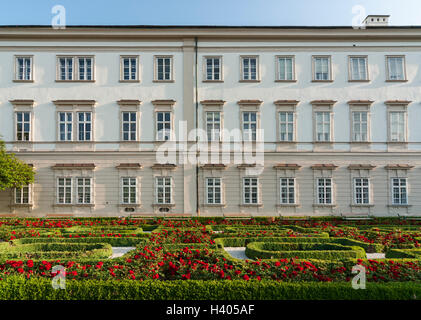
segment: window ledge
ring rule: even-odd
[[[406,204],[388,204],[387,207],[396,208],[407,208],[412,207],[412,205]]]
[[[15,83],[32,83],[35,81],[33,80],[18,80],[16,79],[12,81]]]
[[[396,145],[406,145],[409,143],[406,141],[388,141],[387,144]]]
[[[243,207],[263,207],[263,204],[261,203],[257,203],[259,204],[241,204],[238,206]]]
[[[348,82],[370,82],[370,80],[348,80]]]
[[[169,207],[167,208],[171,207],[175,207],[175,204],[174,203],[168,204],[161,204],[155,203],[151,205],[154,207]]]
[[[352,141],[349,143],[353,144],[366,145],[368,145],[372,143],[371,141]]]
[[[225,203],[217,204],[208,204],[206,203],[202,205],[205,207],[226,207],[226,204]]]
[[[260,80],[246,80],[242,79],[244,80],[239,80],[240,83],[248,83],[246,82],[254,83],[258,83],[262,81]]]
[[[55,80],[55,82],[62,83],[66,82],[75,83],[92,83],[96,81],[94,80]]]
[[[372,204],[351,204],[350,207],[361,208],[373,207],[376,205]]]
[[[223,80],[202,80],[203,83],[222,83],[225,81]]]
[[[334,143],[334,141],[313,141],[313,144],[328,145],[333,145]]]
[[[125,207],[136,208],[141,206],[141,204],[140,203],[132,204],[134,203],[128,204],[121,204],[123,203],[119,204],[119,207]]]
[[[278,144],[296,144],[299,142],[295,140],[292,141],[277,141]]]
[[[10,207],[18,208],[21,207],[33,207],[33,204],[32,203],[18,204],[14,203],[16,204],[11,204]]]
[[[76,204],[72,203],[74,204],[54,204],[53,207],[95,207],[95,204]]]
[[[277,83],[293,83],[297,82],[296,78],[295,80],[280,80],[278,79],[274,81]]]
[[[153,83],[173,83],[176,81],[172,80],[153,80]]]
[[[329,208],[333,208],[338,206],[335,204],[313,204],[313,207]]]
[[[312,80],[311,82],[317,83],[318,82],[328,82],[326,83],[334,82],[334,80]]]
[[[408,82],[408,80],[385,80],[385,82]]]
[[[280,207],[298,207],[301,205],[299,204],[278,204],[275,206]]]
[[[119,80],[120,83],[140,83],[140,80]]]

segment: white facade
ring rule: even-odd
[[[337,215],[351,212],[387,216],[419,213],[421,209],[421,132],[418,123],[421,118],[421,78],[419,70],[421,64],[420,29],[386,27],[373,29],[329,28],[93,28],[72,27],[65,30],[54,30],[47,28],[0,28],[0,133],[8,148],[36,169],[36,181],[30,188],[30,199],[17,203],[13,191],[3,191],[0,196],[0,213],[38,216],[64,214],[80,216],[101,215],[107,216],[135,214],[154,215],[170,214],[207,215]],[[206,130],[208,112],[212,112],[213,127],[229,130],[244,129],[245,122],[264,130],[264,170],[250,170],[232,161],[224,166],[206,166],[176,161],[175,166],[158,166],[157,150],[164,143],[155,136],[159,121],[165,127],[165,113],[171,113],[167,121],[178,141],[183,140],[178,131],[185,120],[188,131],[197,127]],[[92,81],[60,81],[60,57],[74,57],[75,78],[80,70],[77,61],[78,57],[90,57],[92,65]],[[135,141],[124,141],[124,113],[135,113]],[[60,113],[71,113],[71,141],[60,141]],[[136,80],[124,81],[124,57],[137,58]],[[80,141],[81,123],[78,119],[81,112],[90,113],[89,124],[92,130],[89,140]],[[171,58],[169,79],[158,80],[157,59]],[[18,124],[21,111],[29,114],[30,131],[20,140]],[[282,142],[281,112],[290,114],[291,138]],[[20,79],[19,57],[30,58],[31,66],[27,81]],[[207,61],[212,57],[222,73],[207,79]],[[292,74],[280,69],[280,58],[291,59]],[[193,136],[186,141],[188,149],[196,142]],[[318,65],[320,57],[329,65]],[[67,193],[70,203],[62,202]],[[280,72],[287,77],[280,81]]]

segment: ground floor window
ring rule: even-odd
[[[407,178],[392,178],[392,203],[398,205],[404,205],[408,204],[407,191]]]
[[[332,204],[332,179],[330,178],[318,178],[317,181],[317,196],[318,204]]]
[[[57,203],[60,204],[71,204],[72,202],[72,178],[58,178],[57,181]]]
[[[156,203],[159,204],[171,204],[172,202],[172,181],[171,177],[156,177]]]
[[[257,204],[259,203],[258,184],[258,178],[244,178],[243,181],[243,203],[246,204]]]
[[[295,204],[295,178],[281,178],[280,181],[280,203],[283,204]]]
[[[92,178],[77,178],[77,202],[80,204],[91,204],[92,200]]]
[[[31,200],[30,197],[30,187],[28,184],[27,186],[23,186],[23,187],[19,189],[20,188],[15,189],[15,204],[29,204]]]
[[[221,178],[206,178],[206,199],[207,204],[221,204],[222,202],[221,182]]]
[[[122,180],[122,203],[125,204],[136,204],[137,202],[137,179],[134,177],[123,177]]]
[[[368,178],[355,178],[354,181],[354,198],[355,204],[369,204],[370,202],[370,182]]]

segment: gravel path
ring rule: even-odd
[[[239,259],[246,260],[244,259],[249,259],[245,254],[245,247],[225,247],[224,249],[233,257]]]
[[[122,256],[126,253],[130,251],[135,249],[135,247],[112,247],[112,252],[113,252],[111,257],[110,258],[112,259],[117,258]]]
[[[367,254],[367,259],[385,259],[385,253],[367,253],[366,256]]]

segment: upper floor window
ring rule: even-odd
[[[357,142],[367,142],[368,140],[368,112],[366,111],[353,111],[352,114],[352,131],[353,135],[352,137],[352,141]]]
[[[220,57],[205,57],[205,72],[206,78],[205,76],[206,81],[221,81],[222,79],[222,58]]]
[[[294,141],[294,112],[290,111],[283,111],[279,112],[279,121],[280,129],[279,127],[280,137],[280,141],[286,142],[290,142]]]
[[[330,56],[314,56],[313,59],[313,80],[316,81],[328,81],[332,80],[331,77],[331,65]]]
[[[172,69],[173,60],[172,56],[156,56],[155,59],[155,81],[171,81],[173,80]]]
[[[16,60],[15,80],[20,81],[31,81],[33,80],[33,76],[32,57],[30,56],[18,56],[17,55]]]
[[[73,137],[73,113],[71,112],[60,112],[58,113],[59,125],[58,123],[59,129],[59,140],[62,141],[72,141]]]
[[[367,81],[368,79],[368,70],[367,57],[363,56],[351,56],[349,59],[350,81]]]
[[[246,111],[242,112],[242,120],[243,136],[243,140],[246,141],[256,141],[257,137],[257,112],[251,112]]]
[[[259,73],[258,66],[258,58],[257,56],[254,56],[250,57],[241,57],[241,76],[242,74],[241,80],[246,81],[254,81],[258,80],[259,76],[258,71]]]
[[[137,112],[122,112],[122,140],[125,141],[136,141],[137,139]]]
[[[172,115],[170,111],[157,111],[156,114],[156,139],[159,141],[164,141],[169,140],[171,139],[172,129]]]
[[[77,112],[78,135],[78,140],[81,141],[91,141],[92,139],[92,112]]]
[[[389,137],[391,142],[405,142],[406,140],[406,114],[405,112],[397,111],[392,111],[390,112],[389,113],[389,127],[390,137]]]
[[[31,112],[23,111],[20,111],[16,112],[16,140],[19,141],[30,141],[31,139]]]
[[[387,62],[387,80],[392,81],[402,81],[406,80],[405,64],[405,60],[404,56],[388,56],[387,58],[386,56]]]
[[[61,81],[75,81],[73,80],[82,81],[92,81],[94,72],[94,61],[93,57],[58,57],[58,72],[57,79]]]
[[[206,123],[207,137],[208,141],[219,141],[221,137],[221,112],[217,111],[207,111],[206,114]]]
[[[331,141],[331,112],[323,111],[319,112],[315,112],[316,119],[316,141],[321,142],[327,142]]]
[[[120,80],[123,81],[135,81],[139,80],[138,74],[139,72],[138,60],[139,60],[138,56],[125,56],[121,57],[121,76]]]
[[[277,59],[277,80],[280,81],[293,81],[295,80],[294,69],[294,57],[290,56],[278,56]]]

